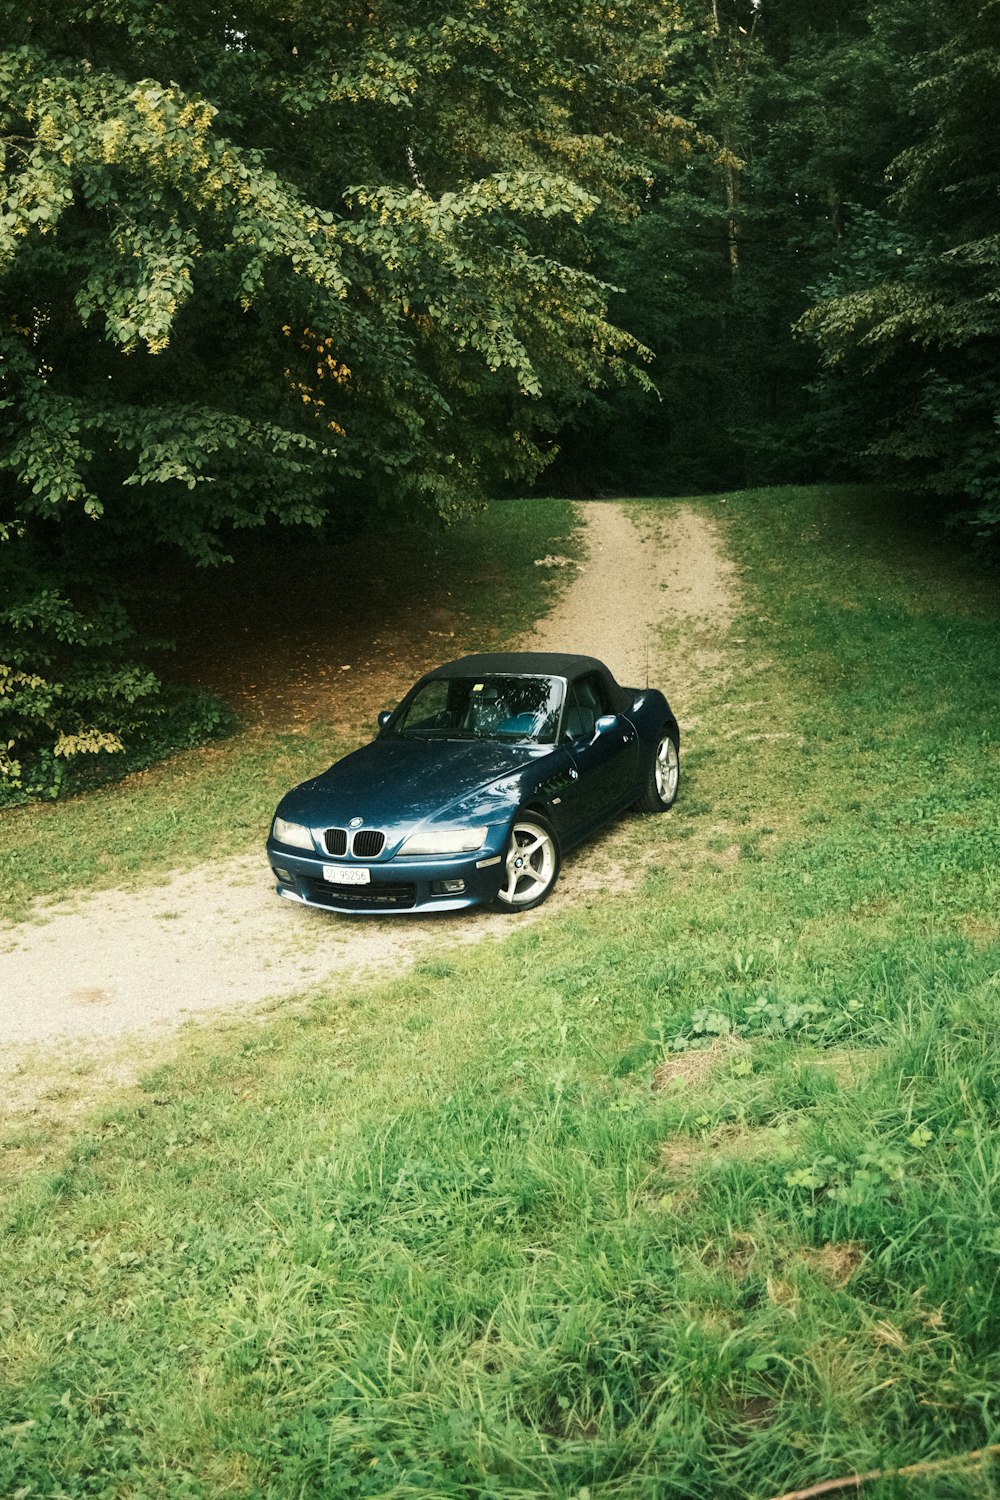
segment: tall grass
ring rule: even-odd
[[[662,865],[639,897],[610,897],[470,950],[449,950],[395,980],[318,993],[295,1013],[198,1043],[145,1080],[141,1096],[89,1123],[70,1150],[13,1188],[3,1214],[0,1493],[83,1496],[462,1497],[479,1500],[764,1497],[833,1476],[960,1455],[998,1440],[1000,1376],[1000,1049],[997,1045],[996,751],[985,700],[996,684],[997,613],[942,556],[909,555],[897,532],[867,526],[863,496],[812,491],[729,496],[727,542],[741,562],[747,606],[730,681],[704,702],[676,813],[631,825]],[[982,1463],[958,1473],[867,1484],[868,1496],[989,1496],[997,1476]],[[714,856],[733,837],[742,849],[735,863]]]

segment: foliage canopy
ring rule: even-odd
[[[996,534],[1000,520],[997,437],[998,129],[1000,9],[994,0],[928,4],[894,0],[872,7],[859,0],[681,0],[682,24],[674,41],[666,87],[674,109],[714,135],[724,149],[658,168],[642,213],[633,222],[600,224],[597,261],[628,291],[612,302],[613,315],[657,354],[653,372],[663,398],[658,410],[633,391],[590,395],[566,449],[566,476],[585,485],[622,483],[646,493],[839,477],[900,483],[934,518],[960,511],[982,535]]]
[[[1000,377],[1000,216],[997,209],[1000,162],[997,127],[1000,122],[1000,3],[957,4],[898,4],[875,16],[874,26],[891,47],[903,49],[918,31],[922,42],[910,59],[915,81],[909,96],[915,129],[909,144],[887,165],[886,177],[892,189],[885,213],[862,217],[801,326],[817,341],[827,373],[823,394],[842,406],[873,470],[891,480],[907,482],[940,506],[954,500],[967,509],[969,523],[985,537],[1000,531]]]

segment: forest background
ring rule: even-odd
[[[0,8],[0,803],[57,795],[107,768],[125,769],[223,726],[217,701],[165,685],[142,607],[174,565],[220,566],[254,538],[281,534],[327,541],[422,520],[437,525],[491,497],[528,491],[663,494],[814,480],[872,480],[901,486],[928,526],[953,521],[985,549],[1000,535],[998,336],[1000,329],[1000,3],[960,0],[542,0],[481,0],[454,12],[439,1],[205,5],[139,0]]]

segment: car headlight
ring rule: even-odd
[[[418,831],[405,840],[399,851],[399,855],[440,855],[473,852],[481,848],[488,834],[488,826],[466,829],[441,829]]]
[[[285,845],[312,851],[314,847],[312,833],[308,827],[276,816],[273,822],[272,833],[275,840]]]

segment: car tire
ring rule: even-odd
[[[657,813],[665,811],[673,805],[677,795],[680,774],[679,749],[675,732],[665,724],[657,737],[656,744],[647,761],[643,788],[634,805],[635,810],[644,813]]]
[[[547,820],[536,812],[525,812],[515,816],[505,856],[501,887],[494,902],[497,907],[508,912],[524,912],[538,906],[547,898],[556,882],[561,864],[561,857],[556,834]]]

